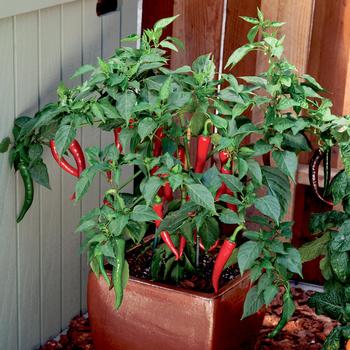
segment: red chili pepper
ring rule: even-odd
[[[115,144],[120,153],[122,152],[122,146],[119,140],[119,135],[121,131],[121,127],[120,127],[113,129],[114,135]]]
[[[229,152],[225,151],[220,151],[219,154],[219,158],[221,163],[221,167],[225,165],[229,159],[230,157]]]
[[[269,166],[271,165],[270,156],[270,152],[263,154],[262,158],[263,162],[263,163],[265,166]]]
[[[164,185],[163,187],[164,191],[164,199],[168,201],[169,202],[173,200],[173,192],[169,182],[167,181]]]
[[[225,183],[222,183],[222,184],[218,190],[217,191],[215,198],[216,202],[222,196],[220,195],[226,194],[232,196],[235,194],[227,187]],[[220,172],[223,174],[232,174],[232,166],[231,162],[226,161],[224,165],[221,166]],[[233,211],[237,212],[237,206],[233,204],[229,203],[226,203],[226,206]]]
[[[186,155],[184,147],[180,145],[179,147],[178,145],[178,148],[176,152],[176,157],[180,160],[182,167],[185,167],[186,159]]]
[[[218,245],[219,244],[219,240],[216,240],[214,244],[208,249],[208,252],[210,252],[214,250],[215,250],[215,249]],[[204,251],[206,250],[202,242],[202,240],[200,237],[200,244],[199,242],[200,249]],[[198,241],[197,240],[197,234],[195,230],[194,235],[194,242]]]
[[[53,157],[60,167],[68,173],[76,177],[79,177],[79,173],[77,168],[75,168],[67,162],[67,160],[63,157],[60,158],[55,146],[55,142],[52,138],[52,140],[50,140],[50,146],[51,152]]]
[[[176,248],[171,238],[169,233],[166,231],[162,231],[160,234],[160,236],[165,243],[171,251],[175,256],[175,260],[179,260],[179,253]]]
[[[73,156],[76,162],[78,171],[78,177],[79,177],[81,173],[85,170],[86,166],[85,157],[82,149],[78,141],[77,140],[73,140],[73,141],[69,147],[69,150]]]
[[[318,174],[319,170],[319,166],[322,160],[325,156],[324,152],[320,149],[317,149],[312,157],[310,161],[309,168],[309,179],[311,187],[316,196],[323,202],[331,206],[334,206],[333,202],[328,200],[322,196],[319,190]]]
[[[50,146],[51,152],[54,158],[60,167],[70,174],[76,177],[80,177],[80,175],[86,167],[85,159],[84,154],[80,145],[78,141],[74,139],[70,145],[68,149],[74,158],[75,162],[76,162],[77,168],[75,168],[68,163],[62,156],[60,159],[56,149],[54,140],[52,139],[50,142]],[[70,200],[74,201],[76,197],[75,192],[71,195]]]
[[[209,149],[211,143],[211,139],[209,136],[201,135],[198,138],[196,159],[195,168],[195,170],[194,168],[195,173],[202,173],[206,163]]]
[[[110,202],[106,199],[103,199],[103,203],[104,205],[109,207],[112,208],[112,206]]]
[[[225,240],[216,258],[213,271],[212,274],[212,282],[214,289],[215,293],[217,293],[219,288],[219,282],[221,275],[222,272],[225,266],[225,265],[232,254],[236,246],[235,242],[229,240]]]
[[[208,123],[213,123],[209,120],[207,120],[204,126],[203,133],[203,134],[198,137],[197,148],[196,160],[195,169],[194,168],[195,173],[202,173],[206,163],[209,149],[211,143],[211,139],[208,135]]]
[[[183,236],[180,237],[179,252],[179,258],[181,258],[183,254],[186,244],[186,238]]]
[[[158,228],[161,222],[161,220],[163,217],[163,204],[160,197],[159,197],[156,203],[153,204],[153,208],[154,212],[158,215],[160,219],[159,220],[155,220],[154,222],[156,226],[156,228]]]
[[[155,134],[155,136],[153,140],[153,155],[154,157],[158,157],[161,155],[162,151],[162,139],[163,139],[165,135],[163,131],[163,127],[159,127],[161,128],[158,128]]]

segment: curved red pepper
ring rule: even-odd
[[[235,194],[227,187],[225,183],[222,183],[222,184],[218,190],[217,191],[215,198],[216,202],[222,196],[220,195],[226,194],[232,196]],[[227,160],[225,164],[221,166],[220,172],[223,174],[232,174],[232,167],[228,168],[227,167]],[[233,204],[229,203],[226,203],[226,206],[233,211],[237,212],[237,206]]]
[[[198,138],[196,159],[195,168],[195,170],[194,168],[195,173],[202,173],[206,163],[209,149],[211,143],[211,139],[209,136],[201,135]]]
[[[186,238],[183,236],[180,237],[179,252],[179,258],[181,258],[183,254],[186,244]]]
[[[75,168],[71,165],[68,162],[63,156],[60,158],[55,146],[55,142],[52,138],[52,140],[50,140],[50,146],[51,152],[53,157],[60,167],[68,173],[76,177],[79,177],[79,172],[77,168]]]
[[[122,146],[119,140],[119,135],[121,131],[121,127],[120,127],[113,129],[114,135],[115,144],[120,153],[122,152]]]
[[[60,167],[70,174],[76,177],[80,177],[80,175],[86,167],[85,157],[82,149],[78,141],[75,138],[70,145],[68,149],[72,155],[76,163],[77,168],[75,168],[68,163],[62,156],[60,159],[56,149],[54,140],[50,140],[50,147],[53,157],[56,161]],[[70,200],[74,201],[76,197],[75,192],[71,195]]]
[[[215,250],[219,243],[219,240],[216,240],[212,246],[208,249],[208,252],[213,252],[211,251]],[[202,240],[200,237],[200,244],[199,242],[200,249],[204,251],[206,250],[202,242]],[[195,230],[194,235],[194,242],[198,241],[197,240],[197,234]]]
[[[169,233],[166,231],[162,231],[160,234],[160,236],[165,243],[171,251],[175,256],[175,260],[179,260],[179,253],[176,248],[171,238]]]
[[[311,187],[311,188],[315,194],[320,200],[328,205],[333,206],[334,204],[332,201],[328,200],[321,195],[319,188],[318,174],[319,172],[319,166],[321,162],[325,157],[324,153],[321,149],[317,149],[314,153],[310,161],[309,166],[309,179]]]
[[[154,222],[156,226],[156,228],[158,228],[161,222],[161,220],[163,217],[163,203],[161,202],[159,203],[157,203],[153,204],[153,208],[154,212],[158,215],[160,219],[159,220],[155,220]]]
[[[79,177],[81,173],[85,170],[86,166],[85,157],[82,149],[78,141],[77,140],[73,140],[73,141],[69,147],[69,150],[73,156],[76,162],[78,171],[78,177]]]
[[[174,155],[175,156],[180,160],[182,167],[185,167],[186,157],[186,155],[185,150],[183,146],[179,145],[177,150]]]
[[[169,202],[173,200],[173,192],[169,182],[168,181],[164,184],[163,188],[164,192],[164,199],[168,201]]]
[[[155,136],[153,140],[153,155],[154,157],[158,157],[161,155],[162,151],[162,139],[163,139],[165,135],[163,131],[163,127],[159,127],[161,128],[158,128],[155,134]]]
[[[225,266],[225,265],[232,254],[236,246],[236,243],[229,240],[225,240],[216,258],[212,274],[212,282],[214,289],[215,293],[217,293],[219,289],[219,282],[221,275],[222,272]]]

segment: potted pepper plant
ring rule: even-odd
[[[168,68],[167,50],[182,48],[182,42],[172,37],[162,38],[163,29],[177,18],[163,18],[140,36],[132,34],[123,41],[140,41],[140,48],[118,48],[113,56],[105,60],[99,59],[97,66],[85,65],[78,69],[74,76],[91,73],[87,80],[73,88],[58,86],[58,102],[47,105],[33,117],[16,118],[12,138],[5,138],[0,145],[3,152],[10,148],[10,164],[22,174],[27,194],[18,221],[22,219],[31,204],[33,196],[33,181],[49,187],[48,175],[43,159],[43,146],[48,146],[58,164],[77,179],[73,201],[80,201],[87,192],[94,178],[101,174],[110,185],[98,206],[82,216],[77,230],[85,235],[83,246],[87,251],[92,272],[89,276],[88,305],[96,349],[123,349],[164,348],[219,349],[246,348],[261,324],[264,307],[268,306],[280,291],[284,296],[281,320],[269,336],[274,336],[283,328],[295,309],[289,279],[295,274],[302,276],[302,260],[298,249],[291,244],[293,223],[283,220],[291,201],[290,181],[295,181],[298,152],[312,150],[307,136],[310,132],[318,139],[323,155],[333,146],[340,144],[345,165],[350,162],[346,147],[348,142],[348,118],[331,115],[331,101],[319,95],[324,91],[314,78],[305,74],[300,76],[283,55],[283,37],[279,36],[278,29],[283,23],[268,21],[258,9],[258,18],[242,17],[253,26],[247,35],[248,43],[232,52],[225,67],[233,67],[251,51],[261,51],[268,63],[267,70],[255,76],[235,77],[232,73],[218,75],[211,54],[200,56],[190,65],[172,70]],[[82,150],[75,138],[77,130],[87,125],[114,133],[115,142],[101,149],[97,146]],[[122,183],[121,174],[124,168],[134,169],[129,179]],[[261,121],[255,123],[249,118],[251,111],[261,115]],[[125,186],[132,182],[135,188],[132,194],[123,193]],[[320,191],[314,171],[312,181],[316,192]],[[77,165],[72,165],[65,157],[69,151]]]

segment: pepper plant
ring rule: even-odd
[[[295,68],[283,55],[283,39],[277,32],[283,23],[266,20],[258,9],[258,18],[242,17],[253,26],[247,35],[248,43],[233,52],[226,65],[232,73],[218,74],[211,54],[201,55],[190,65],[172,70],[168,68],[167,50],[182,48],[182,42],[175,38],[162,38],[163,29],[175,20],[176,16],[158,21],[152,29],[145,30],[141,36],[131,34],[124,41],[140,41],[140,48],[118,48],[113,56],[105,60],[98,58],[97,66],[83,65],[72,77],[90,73],[90,77],[74,88],[58,87],[58,101],[46,106],[33,117],[20,117],[16,119],[12,138],[6,138],[1,144],[1,151],[6,151],[10,145],[10,163],[20,171],[27,188],[25,203],[18,220],[22,218],[32,202],[33,181],[49,187],[48,175],[43,158],[43,146],[49,146],[54,157],[62,168],[78,178],[73,198],[77,203],[87,193],[94,178],[100,174],[111,184],[98,206],[82,216],[77,231],[85,234],[83,248],[87,250],[90,266],[97,275],[101,274],[115,291],[117,309],[121,304],[129,273],[125,253],[127,246],[142,243],[146,234],[155,232],[151,272],[153,279],[178,281],[186,276],[200,273],[200,254],[211,254],[216,257],[212,275],[213,292],[218,293],[222,269],[237,262],[241,274],[250,271],[251,287],[245,299],[243,317],[247,317],[273,301],[280,289],[283,294],[283,309],[280,322],[270,336],[277,335],[295,310],[289,282],[294,273],[302,276],[302,261],[298,249],[291,244],[293,222],[284,221],[291,199],[290,182],[295,182],[298,153],[312,150],[307,135],[311,134],[318,139],[322,157],[335,145],[340,145],[347,175],[350,171],[348,117],[338,117],[331,114],[331,101],[321,95],[324,91],[314,78],[306,74],[299,76]],[[97,146],[81,150],[75,137],[78,129],[91,126],[114,133],[115,142],[101,149]],[[267,70],[255,76],[234,77],[234,66],[252,51],[260,51],[269,64]],[[124,183],[121,179],[122,169],[134,167],[134,174]],[[134,182],[134,194],[127,194],[122,191],[129,182]],[[65,158],[68,150],[78,164],[74,168]],[[261,115],[261,121],[255,123],[250,119],[251,112]],[[230,225],[230,235],[223,235],[222,225]],[[112,279],[107,275],[105,261],[112,267]],[[314,188],[319,193],[318,182],[314,181]]]

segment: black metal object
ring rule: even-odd
[[[116,11],[118,6],[118,0],[99,0],[97,1],[96,10],[97,16],[105,15],[106,14],[110,12]]]

